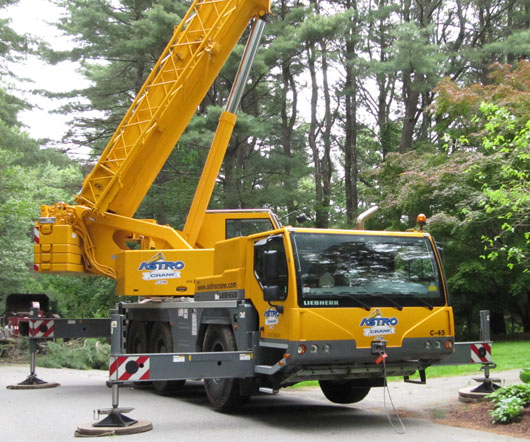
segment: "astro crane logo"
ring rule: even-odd
[[[371,337],[394,334],[396,333],[395,326],[399,323],[398,318],[394,317],[383,317],[380,309],[375,309],[371,314],[361,320],[360,326],[365,327],[363,331],[365,336]]]
[[[181,270],[185,267],[185,263],[182,261],[167,261],[163,253],[159,252],[150,259],[141,263],[138,270],[143,272],[142,275],[142,279],[148,281],[157,281],[181,278]]]

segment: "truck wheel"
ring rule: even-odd
[[[168,353],[173,351],[172,338],[170,329],[167,323],[156,322],[151,333],[151,338],[149,344],[149,352],[154,353]],[[153,381],[152,384],[155,390],[161,393],[167,393],[174,392],[183,387],[185,380],[177,380],[173,381],[167,380],[169,381]]]
[[[132,321],[127,335],[127,339],[126,352],[134,354],[135,353],[141,354],[143,353],[147,353],[148,346],[147,337],[147,331],[144,323],[139,321]]]
[[[127,334],[126,347],[126,352],[132,354],[138,354],[147,353],[148,349],[147,331],[145,323],[142,321],[131,321],[131,323]],[[133,382],[133,386],[136,388],[143,388],[148,387],[152,384],[149,382]]]
[[[239,380],[235,378],[218,378],[214,379],[204,379],[204,385],[207,396],[213,408],[219,411],[227,412],[232,411],[240,407],[250,397],[241,395],[240,391]],[[213,325],[208,327],[205,333],[203,344],[203,352],[237,351],[234,335],[228,326],[223,326]]]
[[[360,401],[366,397],[370,390],[370,386],[367,386],[364,380],[327,381],[322,380],[319,382],[321,390],[328,400],[334,403],[343,404],[355,403]]]

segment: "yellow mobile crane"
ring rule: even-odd
[[[206,210],[236,119],[235,114],[270,8],[270,0],[195,0],[179,26],[94,168],[86,178],[74,205],[43,206],[35,228],[35,270],[40,273],[65,272],[101,274],[117,279],[117,294],[139,296],[138,301],[121,304],[119,312],[125,319],[125,354],[112,359],[112,382],[150,381],[158,391],[180,387],[185,379],[203,378],[208,397],[214,409],[231,410],[259,391],[270,393],[303,380],[317,379],[325,396],[335,403],[352,403],[364,398],[372,386],[383,386],[386,375],[407,377],[418,370],[424,383],[425,368],[453,353],[454,325],[440,256],[431,235],[423,232],[379,232],[362,230],[330,230],[284,227],[270,210]],[[250,22],[250,35],[226,109],[222,115],[183,231],[132,216],[234,47]]]

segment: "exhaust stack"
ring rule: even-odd
[[[365,221],[371,217],[378,211],[379,207],[377,206],[373,206],[363,212],[357,217],[356,224],[356,229],[359,230],[364,230],[364,225]]]

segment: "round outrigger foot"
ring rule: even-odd
[[[94,427],[93,424],[86,424],[78,426],[78,427],[74,434],[76,437],[109,436],[127,435],[140,433],[149,431],[153,429],[152,423],[148,421],[138,421],[134,424],[126,427]]]
[[[461,389],[458,394],[458,398],[460,402],[468,403],[472,403],[486,401],[488,400],[488,396],[495,391],[500,387],[494,383],[488,382],[489,383],[484,383],[479,386],[474,388],[470,387]]]
[[[148,421],[138,421],[129,417],[124,415],[123,413],[127,413],[133,410],[133,408],[111,408],[109,409],[101,409],[97,410],[98,415],[101,414],[107,414],[107,417],[96,423],[79,425],[75,433],[75,437],[105,436],[126,435],[139,433],[149,431],[153,429],[152,423]]]
[[[61,385],[59,383],[51,382],[47,382],[38,378],[35,374],[31,374],[23,381],[18,384],[12,385],[7,386],[8,389],[34,389],[55,388]]]

